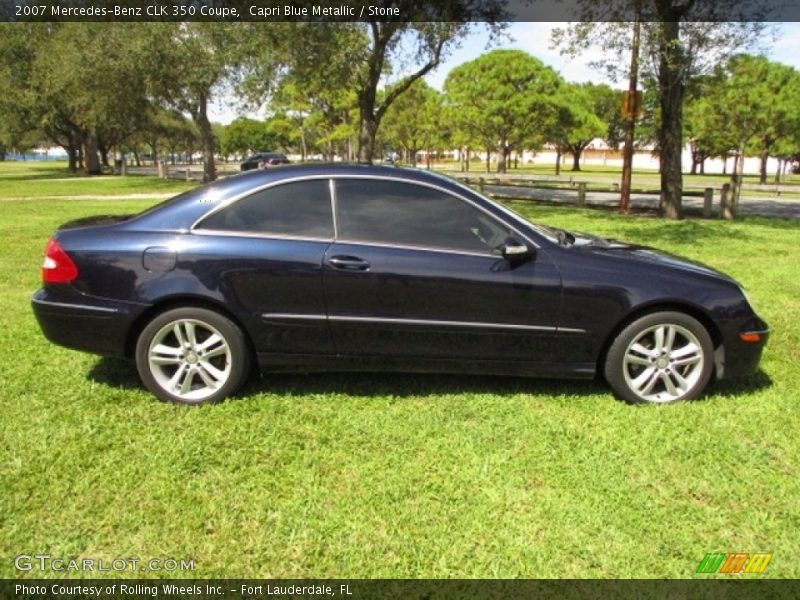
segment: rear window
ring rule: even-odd
[[[282,236],[333,239],[333,219],[328,179],[314,180],[288,183],[268,188],[241,199],[209,216],[200,223],[196,228],[220,231],[243,232]]]

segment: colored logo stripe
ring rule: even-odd
[[[764,572],[773,555],[772,553],[707,553],[701,561],[696,570],[696,573],[704,573],[708,574],[720,572],[725,574],[752,573],[759,574]]]

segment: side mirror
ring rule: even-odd
[[[510,262],[517,262],[535,257],[535,251],[530,248],[525,244],[518,241],[512,238],[508,238],[499,248],[501,254],[504,259]]]

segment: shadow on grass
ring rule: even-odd
[[[746,377],[722,380],[714,383],[709,389],[710,394],[726,397],[732,397],[743,396],[763,390],[772,386],[773,383],[771,379],[763,370],[759,369],[756,373]]]
[[[240,398],[262,393],[289,396],[298,396],[328,394],[343,394],[351,396],[384,396],[405,397],[448,394],[503,394],[526,393],[530,394],[586,396],[599,393],[610,393],[605,385],[592,380],[556,380],[501,376],[452,375],[405,373],[355,373],[351,372],[325,373],[254,373],[235,397]],[[88,380],[113,387],[128,389],[143,389],[134,364],[122,359],[103,357],[96,362],[87,375]]]
[[[117,358],[107,357],[101,357],[92,367],[87,374],[87,379],[102,384],[117,388],[133,389],[137,388],[142,389],[143,387],[139,379],[135,366],[133,362]]]
[[[552,396],[560,395],[586,397],[597,394],[611,395],[609,388],[599,380],[564,380],[502,376],[456,375],[401,373],[343,373],[296,373],[253,374],[235,397],[241,399],[261,393],[288,396],[339,394],[357,397],[379,396],[408,397],[451,394],[532,394]],[[114,358],[100,358],[86,376],[97,383],[125,389],[143,389],[133,362]],[[744,396],[771,387],[772,381],[767,374],[760,370],[752,376],[714,383],[700,401],[710,395],[729,397]]]
[[[60,179],[85,177],[85,174],[80,172],[71,172],[67,169],[58,169],[51,168],[49,169],[42,169],[28,170],[4,173],[0,174],[0,181],[17,182],[30,181]]]

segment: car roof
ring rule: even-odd
[[[217,201],[240,195],[272,183],[304,178],[345,177],[373,177],[401,179],[414,182],[425,183],[449,189],[454,192],[463,194],[465,189],[463,185],[446,176],[420,169],[383,165],[373,165],[361,163],[310,163],[281,165],[268,169],[250,170],[226,177],[189,191],[163,203],[127,222],[126,225],[134,228],[144,226],[156,229],[179,229],[184,228],[210,209]]]

